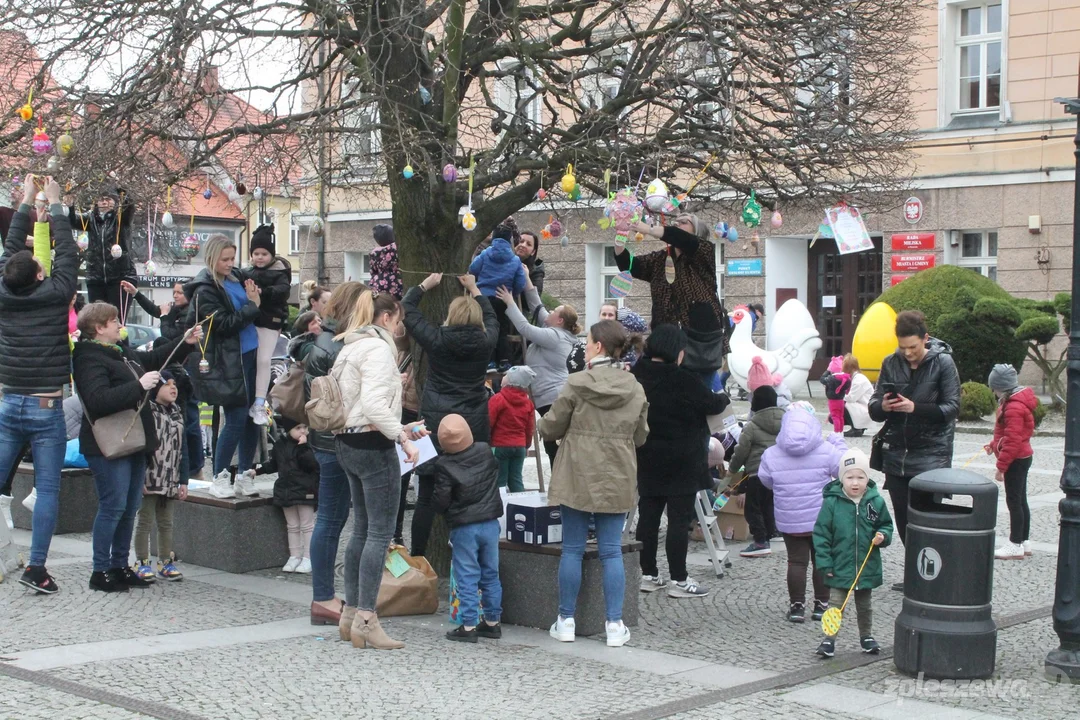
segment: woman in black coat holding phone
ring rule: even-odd
[[[191,357],[185,366],[200,401],[223,408],[225,421],[214,454],[214,478],[209,492],[217,498],[255,496],[253,462],[260,434],[248,410],[255,401],[256,361],[259,342],[254,322],[260,315],[261,297],[254,282],[234,266],[236,258],[236,242],[223,235],[215,235],[208,240],[205,247],[206,267],[183,289],[189,300],[192,323],[205,321],[206,340],[199,355]],[[236,484],[231,484],[230,463],[239,446]]]
[[[173,357],[183,358],[202,335],[198,328],[185,339],[178,338],[151,351],[137,351],[120,342],[120,326],[117,307],[103,302],[90,303],[80,311],[77,323],[82,337],[73,350],[73,371],[75,386],[83,405],[84,415],[80,432],[80,447],[93,473],[98,497],[98,509],[93,528],[93,570],[89,585],[91,589],[107,592],[126,591],[130,587],[146,587],[150,584],[130,569],[129,556],[135,519],[141,504],[147,457],[153,453],[158,442],[149,402],[144,402],[147,393],[159,384],[159,371],[177,346],[184,343]],[[106,458],[99,447],[91,423],[127,410],[138,410],[146,440],[145,449],[122,457]]]

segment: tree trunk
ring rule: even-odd
[[[443,513],[435,516],[425,553],[425,557],[438,575],[442,578],[449,578],[451,562],[451,550],[449,542],[449,528]]]

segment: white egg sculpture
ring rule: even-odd
[[[805,329],[816,329],[816,323],[804,304],[796,299],[789,299],[775,312],[772,318],[766,318],[766,350],[780,350],[798,331]]]

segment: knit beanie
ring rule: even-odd
[[[766,384],[759,387],[753,391],[751,402],[751,411],[757,412],[767,408],[776,407],[777,403],[777,394],[775,389],[770,385]]]
[[[775,385],[773,377],[760,356],[755,356],[752,361],[752,365],[747,374],[747,387],[750,392],[755,392],[758,388],[766,385],[771,386]]]
[[[473,443],[473,437],[469,425],[461,415],[451,414],[444,417],[440,423],[438,431],[439,444],[444,451],[451,454],[459,453],[469,448]]]
[[[508,386],[523,389],[527,389],[531,386],[536,374],[528,365],[518,365],[510,368],[505,375],[502,382],[503,386]]]
[[[870,477],[870,471],[869,460],[866,454],[857,447],[851,448],[842,456],[838,470],[838,477],[842,480],[847,473],[853,471],[861,471],[869,481]]]
[[[381,247],[385,247],[395,242],[395,236],[392,226],[385,224],[378,224],[373,227],[373,236],[376,243]]]
[[[1018,381],[1017,372],[1012,365],[1006,364],[996,364],[991,371],[989,375],[988,384],[991,389],[998,392],[1005,393],[1009,392],[1018,387]]]
[[[259,248],[265,250],[272,256],[276,256],[276,249],[273,225],[261,225],[253,232],[249,246],[249,255]]]
[[[624,329],[628,332],[641,334],[646,332],[648,328],[647,324],[641,315],[630,309],[625,308],[617,308],[616,317],[619,323],[623,325]]]

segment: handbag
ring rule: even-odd
[[[148,391],[135,410],[124,410],[91,422],[91,429],[99,450],[106,459],[116,459],[131,455],[146,449],[146,438],[141,416],[141,412],[150,396]],[[139,375],[125,357],[124,362],[138,382]]]
[[[884,425],[873,437],[871,441],[871,450],[868,464],[871,469],[882,473],[884,466],[883,450],[884,442],[883,434],[885,427]]]
[[[295,362],[290,367],[285,376],[275,383],[269,394],[279,412],[285,417],[295,422],[307,425],[308,419],[305,407],[306,401],[304,383],[307,365],[303,362]]]
[[[311,429],[322,432],[343,430],[347,421],[347,413],[344,406],[338,379],[334,372],[338,368],[336,363],[328,374],[314,379],[311,384],[310,398],[305,405],[305,409],[308,419],[308,425]]]
[[[388,569],[384,567],[382,581],[376,604],[376,613],[381,617],[429,614],[437,613],[439,604],[438,591],[438,577],[425,557],[411,557],[402,546],[390,546],[387,557],[396,552],[409,565],[409,569],[397,577]]]

